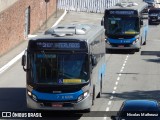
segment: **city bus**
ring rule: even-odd
[[[115,6],[111,8],[105,10],[104,16],[101,22],[101,25],[104,26],[105,30],[106,40],[106,48],[108,51],[112,49],[129,49],[139,52],[140,49],[142,45],[146,45],[147,34],[148,28],[148,24],[144,18],[145,18],[143,13],[144,11],[147,7],[147,3],[144,2],[139,0],[130,0],[130,2],[123,2],[119,3]]]
[[[48,29],[43,35],[39,35],[35,37],[29,39],[28,45],[27,49],[25,53],[22,57],[22,65],[25,72],[26,70],[26,94],[27,106],[32,109],[41,110],[81,110],[90,111],[91,107],[94,103],[95,98],[100,97],[102,92],[102,86],[104,79],[106,69],[105,50],[105,41],[104,28],[101,26],[89,24],[69,24],[65,25],[60,25],[54,28]]]

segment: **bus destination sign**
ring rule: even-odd
[[[109,13],[111,15],[132,15],[136,14],[134,10],[110,10]]]
[[[81,49],[85,49],[86,47],[84,42],[65,42],[67,41],[62,42],[58,42],[44,41],[38,41],[36,42],[31,42],[30,47],[32,49],[66,49],[71,50],[69,49],[74,50]]]

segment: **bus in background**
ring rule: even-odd
[[[151,25],[153,23],[158,23],[159,25],[160,21],[160,8],[153,8],[149,10],[148,16],[149,20],[148,18],[148,24]]]
[[[147,7],[147,3],[143,2],[139,0],[129,0],[132,2],[125,2],[119,3],[115,6],[111,8],[105,10],[104,16],[101,22],[101,25],[103,25],[105,29],[106,41],[106,50],[117,49],[132,49],[137,52],[139,52],[141,45],[145,45],[147,36],[148,24],[144,19],[143,21],[143,12],[146,7]]]
[[[63,25],[52,28],[46,31],[44,35],[39,35],[36,37],[30,39],[28,45],[26,52],[22,57],[22,65],[25,72],[26,70],[26,77],[27,89],[26,93],[27,105],[30,108],[40,110],[85,110],[90,111],[91,107],[94,103],[95,98],[101,96],[102,90],[102,83],[105,77],[104,78],[106,68],[105,51],[105,38],[104,31],[103,27],[89,24],[70,24],[66,25]]]

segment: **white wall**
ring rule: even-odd
[[[0,0],[0,12],[4,10],[13,4],[17,1],[19,0]]]

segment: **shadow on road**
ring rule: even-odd
[[[103,98],[106,98],[107,96],[107,98],[111,96],[115,97],[113,99],[114,101],[118,100],[122,100],[125,99],[123,100],[132,99],[150,99],[159,101],[160,99],[160,90],[148,91],[141,91],[135,90],[137,91],[125,92],[119,93],[115,93],[114,95],[111,93],[103,93]]]
[[[76,120],[81,118],[79,117],[82,117],[84,113],[81,112],[83,111],[58,111],[60,112],[54,111],[37,111],[30,109],[26,107],[26,89],[24,88],[0,88],[0,112],[8,111],[9,112],[19,112],[17,113],[21,112],[23,113],[27,112],[27,113],[31,112],[35,113],[37,112],[42,114],[42,117],[45,116],[45,119],[49,119],[49,118],[53,119],[54,118],[56,120]]]
[[[157,59],[143,59],[144,61],[149,62],[160,63],[160,58],[155,58]]]
[[[134,54],[136,52],[133,50],[106,50],[106,55],[107,53],[112,54]]]
[[[25,98],[27,97],[25,97],[26,93],[25,95],[26,91],[25,93],[26,89],[24,88],[0,88],[0,111],[23,111],[28,110],[26,106],[26,100]]]

